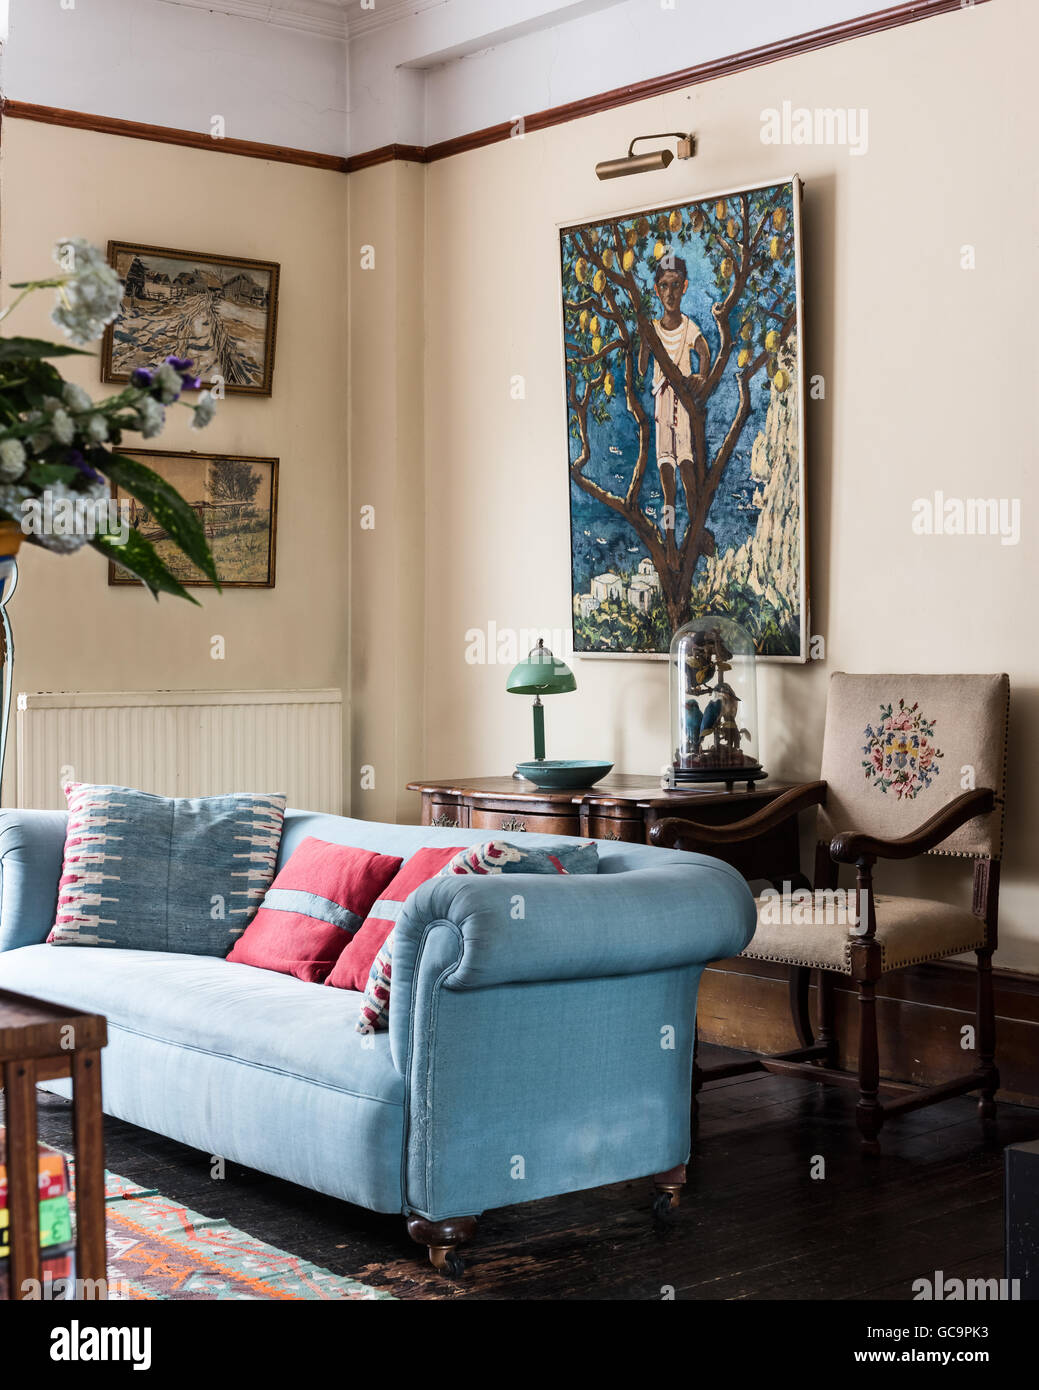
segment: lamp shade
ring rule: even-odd
[[[538,645],[528,654],[527,659],[514,666],[507,679],[507,691],[514,694],[540,695],[570,692],[576,690],[576,680],[570,668],[555,657],[540,639]]]

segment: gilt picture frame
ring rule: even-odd
[[[570,520],[573,645],[575,656],[665,659],[676,628],[708,612],[725,614],[747,628],[759,659],[804,663],[808,658],[809,611],[805,477],[805,389],[800,178],[790,177],[557,225]]]
[[[107,258],[124,282],[124,298],[119,317],[105,329],[101,354],[101,381],[108,383],[127,382],[135,368],[154,368],[170,355],[190,360],[204,388],[219,382],[224,392],[258,396],[272,395],[276,344],[280,266],[273,262],[110,240]]]
[[[278,483],[279,459],[267,457],[126,448],[121,452],[149,467],[173,485],[196,512],[205,530],[222,588],[275,588]],[[215,587],[168,539],[167,534],[141,504],[117,487],[114,491],[116,501],[127,505],[130,525],[150,541],[176,579],[186,587]],[[135,585],[141,582],[112,560],[109,564],[108,585]]]

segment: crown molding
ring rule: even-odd
[[[886,9],[772,43],[525,116],[525,129],[531,133],[808,52],[952,12],[963,12],[961,0],[905,0]],[[228,138],[215,142],[207,132],[182,130],[0,98],[0,116],[21,119],[325,169],[349,174],[390,162],[432,163],[509,139],[513,124],[507,122],[426,146],[391,144],[345,157]],[[971,0],[975,6],[990,0]],[[176,0],[194,5],[196,0]]]
[[[280,3],[271,3],[264,0],[160,0],[165,4],[219,13],[342,40],[373,33],[420,14],[443,7],[448,0],[374,0],[372,8],[364,9],[360,0],[284,0]]]
[[[217,13],[345,41],[350,31],[349,12],[356,0],[294,0],[291,4],[265,3],[261,0],[160,0],[167,5]]]

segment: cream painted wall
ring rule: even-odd
[[[425,617],[423,572],[424,500],[423,382],[425,369],[423,245],[424,241],[425,167],[394,161],[351,176],[349,240],[351,323],[350,346],[352,545],[351,593],[354,718],[351,731],[354,771],[352,813],[369,820],[413,820],[416,798],[403,790],[407,781],[419,774],[424,762],[422,709],[425,686],[423,627]]]
[[[276,587],[272,590],[194,590],[202,608],[165,596],[156,604],[142,589],[108,587],[106,564],[93,550],[63,558],[23,545],[20,588],[11,608],[17,648],[16,688],[23,691],[80,690],[348,688],[348,579],[346,358],[348,286],[344,246],[349,181],[339,174],[7,119],[3,125],[0,167],[3,201],[0,247],[4,283],[48,274],[52,244],[62,235],[82,235],[104,247],[109,238],[279,261],[282,268],[274,394],[269,400],[228,396],[206,432],[188,429],[189,411],[171,408],[166,432],[146,447],[268,455],[280,457]],[[42,336],[61,335],[49,324],[50,296],[43,293],[17,310],[4,328]],[[66,371],[96,394],[116,388],[100,388],[98,363],[85,360]],[[225,637],[226,659],[210,659],[210,638]],[[13,798],[13,749],[7,779],[8,805]]]
[[[468,629],[569,627],[566,439],[559,339],[556,223],[799,173],[804,180],[808,370],[826,377],[826,400],[810,404],[808,464],[814,633],[827,639],[826,660],[803,667],[762,667],[763,757],[773,775],[794,779],[817,775],[828,676],[835,670],[1010,671],[1014,688],[1009,857],[1004,878],[1001,966],[1039,971],[1036,872],[1030,844],[1039,831],[1039,792],[1032,771],[1039,724],[1039,667],[1033,599],[1037,584],[1032,383],[1035,376],[1034,176],[1029,97],[1038,16],[1027,0],[1003,0],[821,51],[436,163],[426,170],[425,477],[412,461],[412,481],[425,495],[425,556],[399,549],[385,573],[424,613],[425,721],[421,749],[410,766],[388,708],[415,669],[412,653],[394,685],[355,686],[358,724],[367,730],[365,761],[395,765],[399,779],[501,773],[530,752],[530,702],[505,695],[506,667],[466,664]],[[547,702],[548,755],[613,758],[621,771],[653,772],[667,757],[667,688],[662,663],[576,660],[578,693]],[[911,532],[911,502],[940,488],[948,495],[1021,498],[1024,534],[1016,547],[991,538],[918,538]],[[760,112],[788,100],[795,105],[868,108],[870,145],[862,158],[834,146],[774,147],[760,143]],[[373,293],[367,326],[354,293],[354,481],[382,465],[357,453],[359,439],[372,449],[400,409],[416,408],[393,373],[357,368],[356,344],[385,320],[386,304]],[[642,131],[697,130],[701,147],[695,163],[616,183],[598,184],[592,167]],[[963,896],[967,884],[950,880],[947,861],[885,874],[885,884]],[[352,230],[380,219],[389,174],[352,179]],[[390,663],[401,634],[366,613],[371,646],[359,660]],[[959,268],[964,243],[976,246],[977,269]],[[510,381],[525,377],[526,399],[510,399]],[[357,590],[353,613],[382,595]],[[397,453],[396,491],[409,461]]]

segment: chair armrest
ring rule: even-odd
[[[830,852],[831,858],[840,863],[856,863],[867,860],[912,858],[933,849],[960,827],[976,817],[992,811],[996,803],[993,789],[978,788],[962,795],[947,804],[911,834],[900,838],[886,839],[852,831],[841,832],[831,841]]]
[[[39,810],[10,810],[0,812],[0,952],[43,942],[54,923],[66,832],[67,812]]]
[[[790,789],[750,816],[727,825],[715,826],[702,824],[686,817],[668,817],[651,826],[650,839],[653,844],[685,850],[700,850],[706,847],[751,841],[809,807],[823,803],[826,798],[826,782],[818,781]]]

